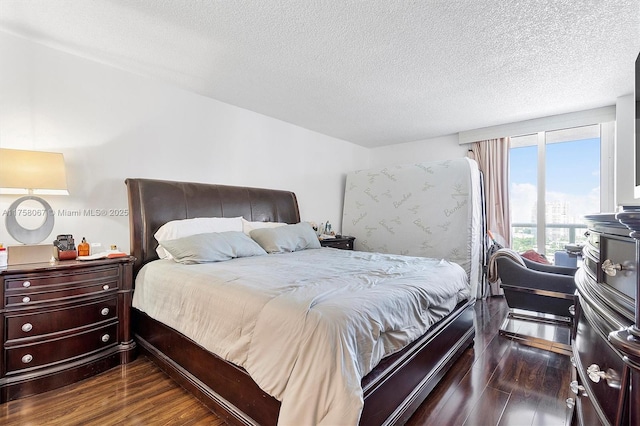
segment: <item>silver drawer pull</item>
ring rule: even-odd
[[[576,380],[575,380],[570,383],[570,390],[577,395],[580,393],[582,393],[584,394],[585,389],[581,384],[580,386]]]
[[[568,312],[571,314],[569,315],[575,316],[575,305],[570,305],[568,309]]]
[[[105,316],[109,314],[110,311],[109,308],[106,307],[101,310],[101,315]]]
[[[606,380],[609,387],[620,389],[620,375],[610,368],[605,372],[600,370],[600,367],[596,364],[592,364],[587,368],[587,372],[590,379],[593,383],[597,383],[602,379]]]
[[[573,366],[573,367],[577,367],[577,366],[574,356],[571,356],[570,359],[570,361]]]
[[[104,334],[101,338],[102,342],[104,342],[104,343],[108,342],[110,338],[109,334]]]
[[[23,296],[22,303],[29,303],[31,301],[30,297],[26,296],[24,298]]]
[[[605,274],[606,274],[610,276],[616,276],[617,272],[627,269],[630,269],[619,263],[614,264],[611,260],[607,259],[603,262],[601,267]]]
[[[104,290],[109,290],[109,288],[110,288],[108,284],[105,284],[103,287]]]
[[[33,356],[30,354],[25,354],[21,359],[22,363],[26,364],[30,363],[33,359]]]
[[[25,288],[27,288],[31,286],[31,282],[29,281],[24,281],[22,285]]]
[[[33,328],[32,324],[30,323],[24,323],[21,328],[23,332],[30,332]]]
[[[567,398],[566,400],[566,404],[568,408],[573,409],[575,406],[575,400],[572,398]]]

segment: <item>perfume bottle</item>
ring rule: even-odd
[[[88,242],[87,244],[85,237],[83,237],[81,242],[78,246],[78,255],[81,256],[89,256],[90,252],[90,246]]]

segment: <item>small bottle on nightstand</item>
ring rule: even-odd
[[[85,237],[83,237],[81,242],[78,246],[78,255],[81,256],[89,256],[90,252],[90,246],[88,242],[87,244]]]

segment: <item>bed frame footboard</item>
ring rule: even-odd
[[[195,396],[214,412],[231,424],[244,425],[276,425],[281,403],[260,389],[245,370],[226,361],[203,348],[188,338],[145,314],[134,309],[135,337],[142,353],[146,355],[179,384]],[[449,368],[472,343],[475,335],[473,303],[465,303],[458,306],[455,311],[431,328],[427,333],[400,352],[384,359],[362,382],[365,402],[360,424],[392,425],[405,423],[437,384]]]

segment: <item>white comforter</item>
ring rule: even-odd
[[[453,309],[457,303],[470,297],[467,276],[459,265],[441,260],[322,248],[284,254],[275,254],[208,264],[182,265],[169,260],[158,260],[146,265],[137,276],[132,306],[182,333],[217,355],[244,368],[261,388],[281,402],[279,425],[354,425],[358,423],[363,404],[361,380],[382,358],[399,350],[419,336]]]

